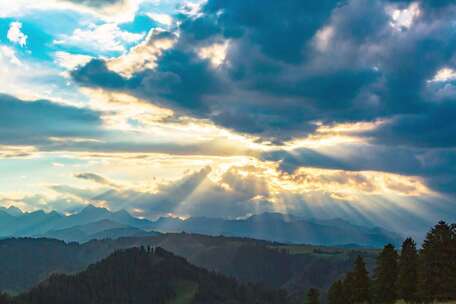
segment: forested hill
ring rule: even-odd
[[[284,288],[291,294],[299,294],[305,292],[310,286],[324,290],[335,280],[351,269],[354,259],[361,254],[370,266],[375,262],[376,250],[335,248],[307,245],[282,245],[269,242],[238,238],[218,237],[181,233],[179,234],[162,234],[156,237],[124,238],[113,240],[96,240],[83,244],[71,243],[67,244],[61,241],[46,239],[9,239],[0,241],[0,291],[16,294],[26,291],[47,278],[53,273],[75,273],[83,270],[88,266],[105,258],[117,250],[143,246],[161,247],[187,259],[191,263],[199,267],[218,272],[230,277],[234,277],[242,282],[261,283],[271,287]]]
[[[75,275],[65,275],[61,274],[53,275],[47,280],[31,290],[12,299],[5,297],[0,301],[1,304],[127,304],[173,303],[202,304],[228,303],[233,304],[239,303],[252,304],[256,303],[273,304],[285,304],[290,303],[285,292],[252,285],[243,285],[234,280],[189,264],[186,260],[160,248],[148,248],[142,247],[118,251],[102,261],[90,266],[87,270]]]

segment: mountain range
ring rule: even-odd
[[[0,237],[42,237],[53,238],[67,241],[86,242],[93,239],[117,238],[131,236],[153,236],[159,233],[180,232],[195,233],[215,236],[220,235],[252,238],[283,243],[333,245],[355,244],[367,247],[381,247],[388,243],[397,244],[401,243],[401,237],[396,233],[377,227],[366,227],[352,224],[342,219],[309,219],[276,213],[265,213],[248,217],[244,219],[230,219],[199,217],[190,218],[185,220],[171,217],[162,217],[155,221],[137,218],[123,210],[112,212],[107,209],[89,205],[77,213],[66,216],[54,211],[48,213],[41,211],[25,213],[14,207],[0,209]]]

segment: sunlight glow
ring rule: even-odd
[[[209,60],[214,68],[217,68],[225,62],[225,60],[229,46],[229,42],[228,40],[222,43],[215,43],[209,46],[200,48],[198,52],[199,56],[203,59],[205,59]]]
[[[412,2],[407,8],[403,9],[394,9],[390,8],[386,10],[391,15],[391,25],[394,29],[398,30],[407,29],[411,28],[416,18],[418,18],[421,14],[420,5],[416,2]]]

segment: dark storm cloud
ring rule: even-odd
[[[203,14],[197,18],[184,17],[180,27],[181,35],[175,47],[168,51],[158,60],[156,69],[139,72],[112,88],[113,80],[117,81],[112,73],[102,68],[92,69],[93,63],[89,63],[90,69],[83,68],[73,73],[74,78],[84,85],[107,87],[113,89],[126,90],[176,109],[202,117],[211,119],[221,124],[250,133],[273,133],[272,125],[287,127],[283,119],[299,107],[296,103],[300,93],[278,93],[274,95],[290,95],[288,103],[290,107],[275,106],[278,96],[268,96],[261,93],[262,89],[257,88],[262,80],[250,81],[251,75],[266,76],[268,81],[277,73],[283,74],[289,64],[302,62],[303,49],[318,28],[322,26],[332,10],[337,5],[336,1],[311,2],[289,1],[279,4],[275,1],[263,1],[260,6],[256,1],[210,1],[203,7]],[[232,56],[228,54],[231,65],[216,70],[211,67],[209,62],[198,57],[195,47],[203,47],[227,38],[236,40]],[[292,121],[298,128],[314,130],[308,125],[297,116],[304,111],[300,110]],[[282,91],[293,90],[290,86],[276,89]],[[237,124],[232,123],[231,117],[240,117]],[[246,44],[253,44],[251,49],[245,49]],[[355,81],[351,87],[356,87],[359,82]],[[267,104],[262,105],[258,100],[264,100]],[[312,82],[312,78],[302,80]],[[310,91],[310,95],[320,93]],[[102,83],[105,76],[107,84]],[[281,22],[285,17],[288,22]],[[279,85],[273,82],[270,86]],[[325,89],[323,84],[320,91]]]
[[[197,36],[210,26],[199,27],[198,23],[211,24],[218,30],[205,31],[213,35],[219,32],[226,38],[236,38],[246,36],[251,43],[259,47],[263,54],[270,58],[283,62],[296,64],[302,61],[302,52],[306,43],[324,23],[330,15],[332,11],[341,1],[330,0],[316,1],[302,1],[294,0],[277,2],[273,0],[266,0],[259,3],[255,0],[235,1],[211,0],[204,6],[202,11],[204,15],[193,20],[188,20],[183,23],[183,29],[186,34]],[[207,39],[210,35],[204,36],[198,38]]]
[[[449,102],[439,105],[433,106],[425,113],[398,116],[393,118],[390,122],[386,123],[377,129],[366,133],[364,135],[373,137],[385,144],[394,145],[403,145],[421,147],[450,148],[456,146],[456,102]]]
[[[209,0],[196,16],[180,15],[179,37],[175,45],[158,58],[156,68],[139,71],[127,78],[108,70],[102,60],[95,60],[73,73],[73,77],[82,85],[129,92],[150,101],[196,117],[209,119],[221,126],[245,133],[254,134],[278,143],[315,132],[317,122],[329,124],[363,121],[386,121],[376,129],[361,134],[372,144],[351,147],[350,157],[342,158],[304,149],[293,152],[276,152],[263,156],[267,159],[281,160],[282,170],[291,171],[300,166],[347,170],[376,170],[424,177],[431,188],[440,192],[455,194],[456,184],[456,85],[454,79],[433,80],[438,71],[444,68],[456,69],[456,30],[454,23],[456,8],[454,1],[418,1],[420,13],[410,17],[411,24],[394,21],[389,13],[393,9],[407,9],[414,1],[360,0],[334,1],[303,1],[299,0],[273,1],[235,0],[231,1]],[[198,56],[198,50],[229,39],[230,43],[224,63],[216,68],[209,61]]]
[[[0,124],[0,144],[7,145],[39,145],[48,142],[50,137],[62,137],[69,138],[74,137],[78,138],[85,137],[98,137],[101,133],[100,127],[101,121],[97,113],[88,110],[54,103],[44,100],[40,100],[31,102],[20,100],[14,97],[6,95],[0,95],[0,111],[1,115]]]
[[[283,151],[268,152],[263,154],[262,159],[267,160],[280,161],[280,169],[289,173],[293,172],[300,167],[309,167],[353,171],[379,171],[411,176],[420,176],[424,178],[429,186],[435,191],[450,194],[456,194],[456,149],[428,149],[408,147],[401,147],[374,145],[356,144],[354,145],[341,145],[337,147],[337,152],[331,155],[326,155],[316,151],[308,149],[297,149],[291,152]]]
[[[147,153],[161,153],[177,155],[212,155],[216,156],[251,155],[257,152],[235,147],[226,150],[226,144],[216,140],[209,140],[205,142],[184,144],[180,143],[164,142],[131,141],[132,136],[138,136],[134,132],[107,130],[103,125],[99,113],[91,110],[64,105],[46,100],[24,101],[12,96],[0,94],[0,145],[34,146],[37,150],[46,152],[59,151],[86,152],[95,154],[112,153],[144,153],[143,157],[147,157]],[[27,157],[36,152],[5,150],[0,153],[0,158],[13,157]],[[85,176],[88,180],[91,176]]]
[[[255,134],[278,141],[308,134],[315,130],[314,121],[327,123],[369,120],[407,115],[408,119],[433,120],[426,114],[437,111],[431,103],[439,98],[428,86],[428,82],[441,67],[451,64],[456,48],[456,34],[452,20],[455,10],[450,1],[421,1],[422,14],[415,19],[411,27],[400,30],[391,26],[391,19],[385,7],[395,5],[399,8],[406,8],[410,1],[369,1],[361,0],[339,1],[303,1],[299,0],[273,1],[236,0],[232,1],[208,0],[197,17],[180,15],[179,38],[174,47],[168,50],[158,59],[156,69],[137,72],[128,79],[108,70],[101,60],[94,60],[73,73],[73,78],[83,85],[125,91],[197,117],[208,118],[221,125],[238,131]],[[197,56],[198,49],[226,39],[231,41],[224,64],[215,69],[208,61]],[[447,138],[434,138],[433,131],[424,127],[421,131],[432,145],[453,144],[441,142]],[[381,142],[388,132],[379,132],[375,134]],[[456,115],[455,108],[448,106],[449,116]],[[317,41],[325,38],[322,32],[328,28],[326,41]],[[400,137],[407,141],[407,133]]]
[[[73,74],[75,80],[81,83],[85,83],[90,84],[94,86],[102,86],[108,89],[120,90],[124,89],[125,83],[125,79],[121,76],[116,73],[111,71],[106,67],[106,63],[102,60],[97,59],[93,59],[86,65],[80,68],[77,73]]]

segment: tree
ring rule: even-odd
[[[310,288],[307,295],[307,303],[310,304],[318,304],[320,303],[319,298],[320,297],[319,290],[314,288]]]
[[[375,302],[380,303],[394,303],[397,298],[396,289],[396,284],[398,272],[398,264],[397,266],[398,255],[393,245],[387,244],[377,258],[376,268],[375,268],[373,285],[374,291],[374,298]]]
[[[455,228],[442,221],[435,226],[428,233],[424,241],[420,255],[419,280],[419,288],[421,300],[427,302],[431,302],[435,300],[442,301],[448,300],[456,298],[456,281],[455,277],[456,269],[455,263],[456,259],[456,252],[455,245],[456,239],[455,232]]]
[[[334,282],[328,291],[328,300],[329,304],[346,304],[347,302],[346,295],[344,291],[344,286],[343,281],[339,280],[335,282]]]
[[[7,294],[1,293],[0,294],[0,304],[11,304],[12,302],[10,298]]]
[[[416,293],[417,295],[418,269],[418,255],[416,247],[416,244],[412,238],[407,238],[402,245],[398,266],[397,293],[398,297],[408,302],[414,302],[417,300]]]
[[[365,303],[369,302],[369,280],[368,271],[366,270],[366,266],[362,257],[358,256],[355,261],[354,268],[352,272],[348,273],[344,281],[344,289],[347,296],[347,303]]]

